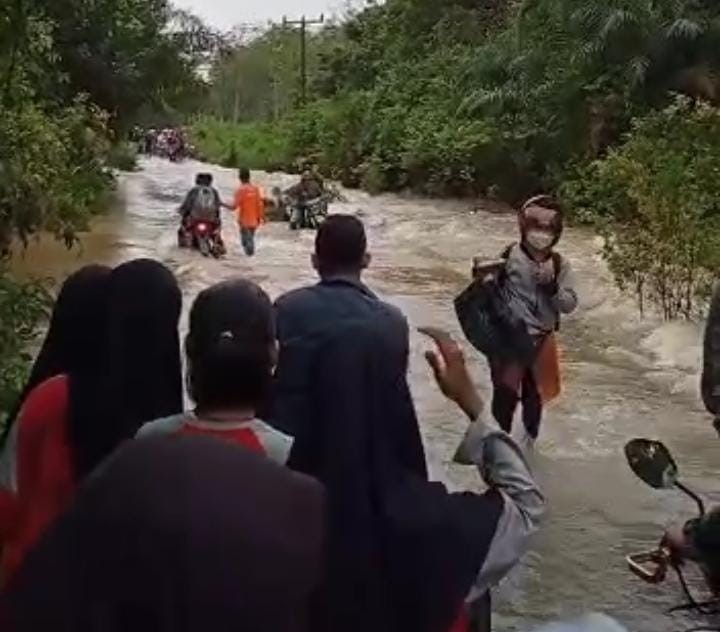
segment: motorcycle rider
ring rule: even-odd
[[[307,222],[307,213],[310,203],[323,196],[324,190],[324,184],[321,178],[312,169],[305,169],[302,174],[300,182],[295,185],[286,191],[286,195],[292,200],[292,208],[290,222],[291,227],[296,228],[305,226]]]
[[[213,176],[208,173],[201,173],[196,176],[194,187],[189,191],[179,209],[181,217],[181,225],[178,231],[178,239],[181,246],[191,247],[193,243],[191,230],[193,225],[198,222],[205,222],[209,224],[213,235],[224,249],[221,233],[221,219],[220,212],[221,208],[232,209],[232,207],[222,201],[218,192],[213,186]]]

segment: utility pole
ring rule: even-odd
[[[324,14],[321,14],[319,18],[308,20],[304,14],[300,20],[288,20],[285,16],[283,19],[283,26],[299,26],[301,54],[301,105],[305,105],[307,101],[307,62],[306,43],[307,25],[324,24]]]

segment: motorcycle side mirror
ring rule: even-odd
[[[647,484],[655,489],[669,489],[678,485],[678,468],[670,452],[663,443],[646,439],[634,439],[625,446],[625,453],[628,463],[635,474]]]
[[[670,452],[665,445],[660,442],[646,439],[634,439],[625,446],[625,454],[630,467],[637,476],[650,486],[656,489],[664,489],[677,488],[695,501],[700,516],[704,516],[706,512],[703,500],[693,491],[678,480],[679,475],[677,466]]]

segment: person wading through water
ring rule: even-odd
[[[537,352],[531,362],[524,365],[490,359],[494,390],[492,407],[495,418],[506,432],[510,432],[516,407],[521,399],[523,420],[528,435],[533,440],[538,438],[544,404],[556,397],[560,391],[560,374],[558,352],[555,334],[560,325],[560,314],[570,314],[577,308],[578,300],[570,262],[554,250],[563,233],[563,218],[560,206],[549,195],[530,198],[522,207],[519,214],[520,242],[509,247],[503,254],[506,264],[501,274],[503,278],[501,288],[502,295],[512,314],[523,322]]]
[[[241,242],[244,251],[247,256],[254,256],[256,249],[256,234],[258,229],[265,221],[265,204],[261,188],[251,183],[251,175],[249,169],[242,167],[239,171],[240,185],[236,191],[234,201],[234,205],[240,232]]]
[[[289,459],[289,467],[317,478],[326,486],[328,497],[328,557],[325,584],[314,603],[312,626],[313,632],[443,632],[490,631],[489,591],[525,553],[530,535],[537,530],[545,502],[516,443],[482,416],[482,402],[469,376],[460,346],[442,331],[427,330],[439,348],[427,355],[441,389],[470,419],[470,427],[455,458],[459,463],[477,466],[489,489],[485,494],[448,493],[442,484],[428,481],[424,449],[407,380],[408,352],[389,340],[381,322],[363,321],[337,330],[316,353],[310,388],[312,422],[299,431]]]
[[[555,332],[560,328],[560,314],[569,314],[577,308],[578,300],[570,263],[554,250],[563,233],[563,218],[560,206],[549,196],[536,196],[527,201],[517,214],[521,240],[505,249],[500,260],[484,265],[476,261],[473,271],[474,281],[455,301],[456,310],[466,335],[473,345],[487,356],[491,370],[493,385],[492,413],[502,429],[510,433],[518,403],[522,402],[522,417],[528,437],[533,441],[538,437],[544,405],[559,395],[561,386],[558,350]]]

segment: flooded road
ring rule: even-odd
[[[693,504],[675,492],[654,492],[635,479],[623,459],[624,441],[639,435],[663,439],[675,454],[685,482],[713,500],[714,489],[720,491],[720,445],[696,396],[700,328],[694,325],[662,325],[651,320],[640,321],[631,300],[618,294],[598,253],[600,244],[592,235],[568,230],[561,248],[577,270],[582,308],[565,322],[561,334],[564,362],[564,396],[548,412],[532,458],[549,502],[549,514],[529,556],[496,594],[496,629],[525,631],[544,621],[589,611],[604,611],[638,632],[668,632],[690,628],[699,622],[664,613],[683,599],[674,579],[659,587],[642,584],[625,569],[624,555],[654,547],[666,523],[692,517]],[[150,159],[139,173],[123,176],[120,193],[125,203],[99,221],[79,252],[69,255],[50,243],[31,249],[17,269],[59,277],[89,260],[113,263],[139,256],[151,256],[168,264],[177,274],[189,304],[196,293],[209,284],[234,275],[247,276],[262,284],[272,296],[315,280],[309,262],[313,233],[291,233],[284,224],[269,225],[259,234],[256,258],[243,257],[232,218],[227,214],[224,230],[230,253],[224,261],[209,260],[175,248],[176,209],[199,169],[212,170],[222,195],[229,200],[236,182],[233,172],[189,162],[177,165]],[[451,299],[464,287],[472,255],[495,257],[516,236],[513,216],[482,211],[470,215],[467,203],[408,200],[393,196],[370,197],[360,192],[349,192],[349,203],[335,205],[334,211],[360,212],[367,226],[374,259],[366,281],[384,297],[404,310],[413,327],[432,324],[450,329],[461,338]],[[413,335],[411,377],[433,473],[456,486],[477,485],[477,473],[448,463],[466,426],[463,416],[445,401],[434,386],[422,355],[427,343]],[[467,351],[479,386],[488,393],[489,378],[483,360],[468,346]],[[264,187],[288,182],[287,177],[260,178]]]

